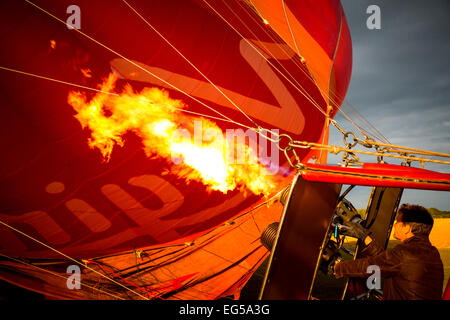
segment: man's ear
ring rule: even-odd
[[[409,224],[404,224],[405,229],[406,233],[410,233],[411,232],[412,234],[412,226]]]

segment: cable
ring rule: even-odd
[[[100,93],[118,97],[126,97],[133,100],[140,101],[139,99],[132,97],[125,96],[114,92],[106,91],[85,86],[45,76],[31,73],[23,71],[2,66],[0,66],[0,69],[20,74],[38,78],[59,83],[84,89]],[[155,105],[187,113],[209,118],[216,120],[234,123],[249,129],[251,128],[235,121],[217,117],[192,111],[184,109],[171,106],[154,103]]]
[[[233,122],[233,120],[218,111],[196,98],[191,95],[168,82],[137,63],[133,61],[114,50],[83,32],[78,29],[72,29],[74,30],[90,40],[101,46],[131,64],[161,81],[173,89],[187,96],[198,103],[217,113],[223,117]],[[40,7],[34,3],[28,0],[23,0],[25,1],[43,12],[53,18],[65,25],[66,25],[66,22],[60,19],[46,10]]]
[[[78,264],[83,265],[83,263],[67,255],[36,239],[15,228],[0,220],[0,224],[1,224],[14,231],[36,242],[57,253],[74,262]],[[147,299],[147,298],[129,288],[106,276],[91,268],[86,265],[85,267],[93,272],[98,274],[116,284],[128,290],[145,299]]]
[[[237,109],[249,120],[257,127],[260,126],[251,118],[238,106],[217,86],[202,72],[184,55],[165,37],[139,13],[125,0],[122,0],[126,5],[154,31],[173,49],[190,65],[202,76],[221,94]]]
[[[23,264],[38,269],[38,270],[46,272],[61,278],[68,280],[69,278],[57,273],[51,271],[44,268],[39,267],[33,264],[17,259],[8,256],[0,253],[0,256],[2,256],[6,258]],[[115,298],[122,300],[124,300],[124,299],[109,292],[93,287],[84,283],[82,285],[93,289],[106,294]]]

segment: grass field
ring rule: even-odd
[[[450,248],[440,248],[439,251],[441,258],[443,262],[444,268],[444,290],[447,283],[450,276]]]

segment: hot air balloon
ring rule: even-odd
[[[68,1],[2,2],[2,125],[5,131],[2,138],[3,161],[1,179],[2,199],[1,220],[24,234],[2,227],[1,252],[6,256],[50,260],[81,259],[98,272],[115,272],[125,287],[132,286],[140,295],[124,293],[127,298],[166,296],[189,298],[214,298],[237,293],[268,252],[255,240],[266,222],[280,214],[280,208],[267,207],[267,201],[287,184],[292,171],[275,144],[277,134],[288,134],[298,140],[319,141],[328,115],[331,119],[337,111],[348,85],[351,69],[351,45],[349,31],[339,1],[328,1],[319,5],[305,3],[301,5],[286,3],[285,7],[266,8],[258,3],[239,1],[154,1],[80,1],[76,4]],[[183,110],[171,116],[180,127],[202,131],[201,125],[211,121],[223,132],[240,129],[248,140],[257,142],[263,165],[271,171],[264,176],[277,183],[266,191],[253,191],[241,180],[234,189],[223,192],[182,174],[185,168],[158,154],[159,150],[147,149],[153,143],[132,128],[120,132],[122,141],[113,141],[106,160],[101,148],[92,147],[94,127],[82,121],[81,104],[89,105],[96,99],[108,99],[111,93],[124,94],[127,84],[136,97],[143,97],[145,88],[157,88],[175,103],[157,100],[163,105],[197,113],[186,115],[198,118],[183,118]],[[37,279],[29,284],[20,276],[10,276],[6,262],[1,277],[6,280],[53,297],[98,297],[98,292],[68,290],[65,282],[30,266],[21,265],[20,271]],[[140,268],[157,271],[144,289],[137,289],[142,283],[117,271],[147,260],[154,262]],[[303,39],[293,46],[289,30],[278,30],[285,10],[295,39]],[[152,274],[132,267],[127,271],[146,277]],[[141,116],[147,124],[156,122],[154,113]],[[113,84],[108,88],[102,86],[109,75]],[[304,159],[308,152],[304,150],[298,155]],[[112,119],[111,115],[102,114],[104,119]],[[92,111],[84,119],[93,119]]]
[[[219,1],[207,0],[175,1],[66,1],[1,2],[0,36],[2,44],[0,59],[2,145],[0,231],[0,278],[51,298],[62,299],[215,299],[227,296],[237,296],[253,273],[269,254],[259,240],[265,226],[280,219],[282,206],[277,199],[298,171],[291,166],[293,160],[325,162],[326,152],[309,148],[289,148],[291,141],[326,143],[329,125],[341,105],[349,85],[352,63],[351,38],[340,1]],[[231,142],[232,157],[226,160],[223,151],[224,141]],[[235,161],[240,155],[257,161],[243,165]],[[71,273],[80,271],[78,279]]]

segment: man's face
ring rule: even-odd
[[[402,220],[402,214],[400,211],[397,216],[397,219],[395,223],[394,224],[394,238],[402,241],[408,238],[410,234],[411,228],[409,225],[403,223]]]

